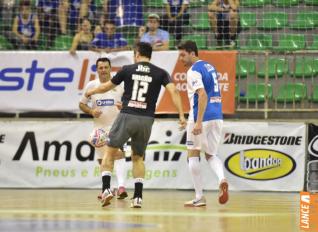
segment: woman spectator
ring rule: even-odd
[[[81,19],[80,27],[80,31],[74,36],[71,48],[70,49],[70,54],[75,55],[77,49],[78,50],[87,50],[89,49],[89,45],[93,38],[93,34],[91,31],[91,24],[88,18],[84,17],[85,18]]]

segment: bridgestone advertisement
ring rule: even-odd
[[[35,188],[100,188],[101,184],[100,172],[94,149],[87,141],[93,127],[92,121],[88,120],[64,121],[18,121],[12,120],[0,122],[0,187]],[[229,182],[230,190],[289,191],[299,191],[303,189],[305,171],[306,125],[301,123],[230,122],[225,120],[222,135],[222,140],[218,151],[218,155],[222,161],[225,175]],[[192,183],[188,168],[186,146],[186,131],[179,131],[177,120],[155,120],[151,136],[145,157],[146,172],[145,179],[145,188],[182,189],[193,189]],[[201,160],[201,169],[205,189],[218,189],[218,178],[209,167],[202,153]],[[126,177],[126,186],[132,189],[134,181],[131,169],[132,168],[128,142],[125,165],[120,168],[125,169]],[[313,146],[312,150],[317,152],[317,137],[312,136]],[[116,169],[112,179],[112,186],[116,188]],[[312,156],[315,160],[317,154]]]

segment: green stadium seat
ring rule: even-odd
[[[98,9],[103,7],[104,1],[105,0],[95,0],[96,7],[98,8]]]
[[[208,4],[208,1],[206,0],[194,0],[190,1],[189,7],[191,8],[200,7]]]
[[[307,5],[313,5],[317,6],[318,4],[318,0],[304,0],[304,3]]]
[[[299,78],[306,77],[304,78],[309,78],[316,75],[316,73],[318,70],[315,70],[314,63],[314,59],[309,57],[297,57],[296,60],[295,69],[294,73],[295,77]]]
[[[209,30],[210,28],[210,26],[208,14],[207,12],[202,12],[204,13],[199,13],[195,19],[193,19],[192,25],[192,29],[193,28],[197,30]]]
[[[264,13],[260,23],[257,27],[261,30],[272,30],[281,29],[285,27],[288,23],[288,17],[287,13],[281,12],[268,12]]]
[[[261,7],[265,5],[266,3],[266,1],[262,0],[242,0],[241,2],[240,0],[240,5],[244,7]]]
[[[299,0],[274,0],[272,1],[273,5],[274,5],[278,7],[286,7],[295,6],[299,4]]]
[[[13,49],[13,46],[12,45],[4,36],[0,35],[0,50],[8,50]]]
[[[196,42],[198,49],[206,49],[207,47],[207,42],[206,37],[205,35],[195,34],[193,35],[187,35],[183,36],[182,40],[184,41],[191,40]]]
[[[301,30],[310,29],[314,29],[318,24],[317,19],[318,21],[318,12],[299,12],[298,14],[297,12],[296,19],[290,24],[290,28],[292,29]]]
[[[145,3],[146,6],[148,7],[159,8],[163,8],[164,6],[163,1],[161,0],[146,0]]]
[[[307,88],[305,84],[301,83],[288,83],[283,85],[279,88],[278,95],[276,98],[276,101],[280,103],[285,103],[283,102],[289,103],[296,102],[300,102],[305,99],[307,98]]]
[[[73,40],[72,36],[66,35],[63,35],[59,36],[55,38],[52,50],[69,50],[72,44],[72,40]]]
[[[267,95],[268,99],[272,99],[273,93],[272,87],[271,84],[267,84],[267,90],[266,88],[266,84],[264,83],[249,83],[247,87],[247,91],[245,96],[240,97],[240,101],[244,101],[243,102],[247,101],[252,103],[257,102],[265,102],[266,97]]]
[[[239,18],[240,17],[241,28],[245,30],[248,29],[249,29],[256,26],[256,13],[250,12],[240,12]]]
[[[316,74],[318,74],[318,58],[315,58],[313,62],[313,72]]]
[[[301,50],[305,49],[305,36],[302,34],[282,34],[279,39],[278,43],[278,47],[273,48],[276,50],[285,51],[287,51]]]
[[[272,35],[266,34],[252,34],[247,38],[246,43],[246,45],[245,46],[241,46],[241,49],[246,50],[267,50],[272,48]]]
[[[315,85],[313,88],[312,99],[311,100],[316,103],[318,103],[318,85]]]
[[[252,74],[255,74],[256,67],[256,63],[255,59],[247,58],[241,58],[237,60],[236,67],[236,77],[245,78]]]
[[[288,73],[289,68],[289,64],[287,60],[283,58],[273,58],[273,57],[268,59],[268,76],[269,78],[282,77],[284,74]],[[265,62],[261,65],[260,65],[258,73],[257,72],[258,77],[263,78],[265,78],[266,74],[266,69],[265,71],[266,66]]]
[[[306,49],[311,50],[318,50],[318,35],[313,35],[313,40],[311,45],[306,47],[308,48]]]

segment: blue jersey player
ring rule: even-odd
[[[218,158],[217,154],[218,146],[220,142],[223,122],[222,106],[220,90],[217,78],[217,72],[214,66],[205,61],[199,59],[198,54],[198,50],[195,42],[191,41],[187,41],[178,46],[179,52],[179,58],[184,65],[189,68],[187,72],[187,88],[190,105],[190,109],[187,127],[187,137],[188,163],[194,186],[195,192],[195,199],[187,202],[185,202],[185,206],[198,207],[206,205],[206,200],[203,194],[203,186],[201,178],[200,163],[199,164],[200,152],[205,152],[205,156],[209,166],[215,172],[218,177],[220,190],[219,195],[219,203],[224,204],[228,201],[228,184],[224,176],[223,165],[222,161]]]

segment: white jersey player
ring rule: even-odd
[[[98,75],[98,79],[91,81],[85,86],[83,95],[80,100],[79,106],[82,111],[93,116],[94,120],[94,128],[102,128],[108,133],[112,125],[118,114],[121,107],[121,99],[124,89],[120,86],[118,86],[114,89],[106,93],[98,94],[94,95],[89,98],[85,97],[85,93],[90,89],[98,87],[102,83],[104,83],[111,79],[110,72],[111,68],[111,64],[109,58],[99,58],[96,62],[96,66]],[[125,178],[125,171],[124,166],[125,158],[123,148],[121,148],[117,153],[115,159],[116,160],[114,165],[117,176],[118,184],[118,190],[117,195],[118,199],[123,199],[127,197],[127,193],[124,186]],[[105,153],[105,146],[99,148],[95,148],[99,164],[101,164],[103,157]],[[98,198],[102,197],[99,194]]]

